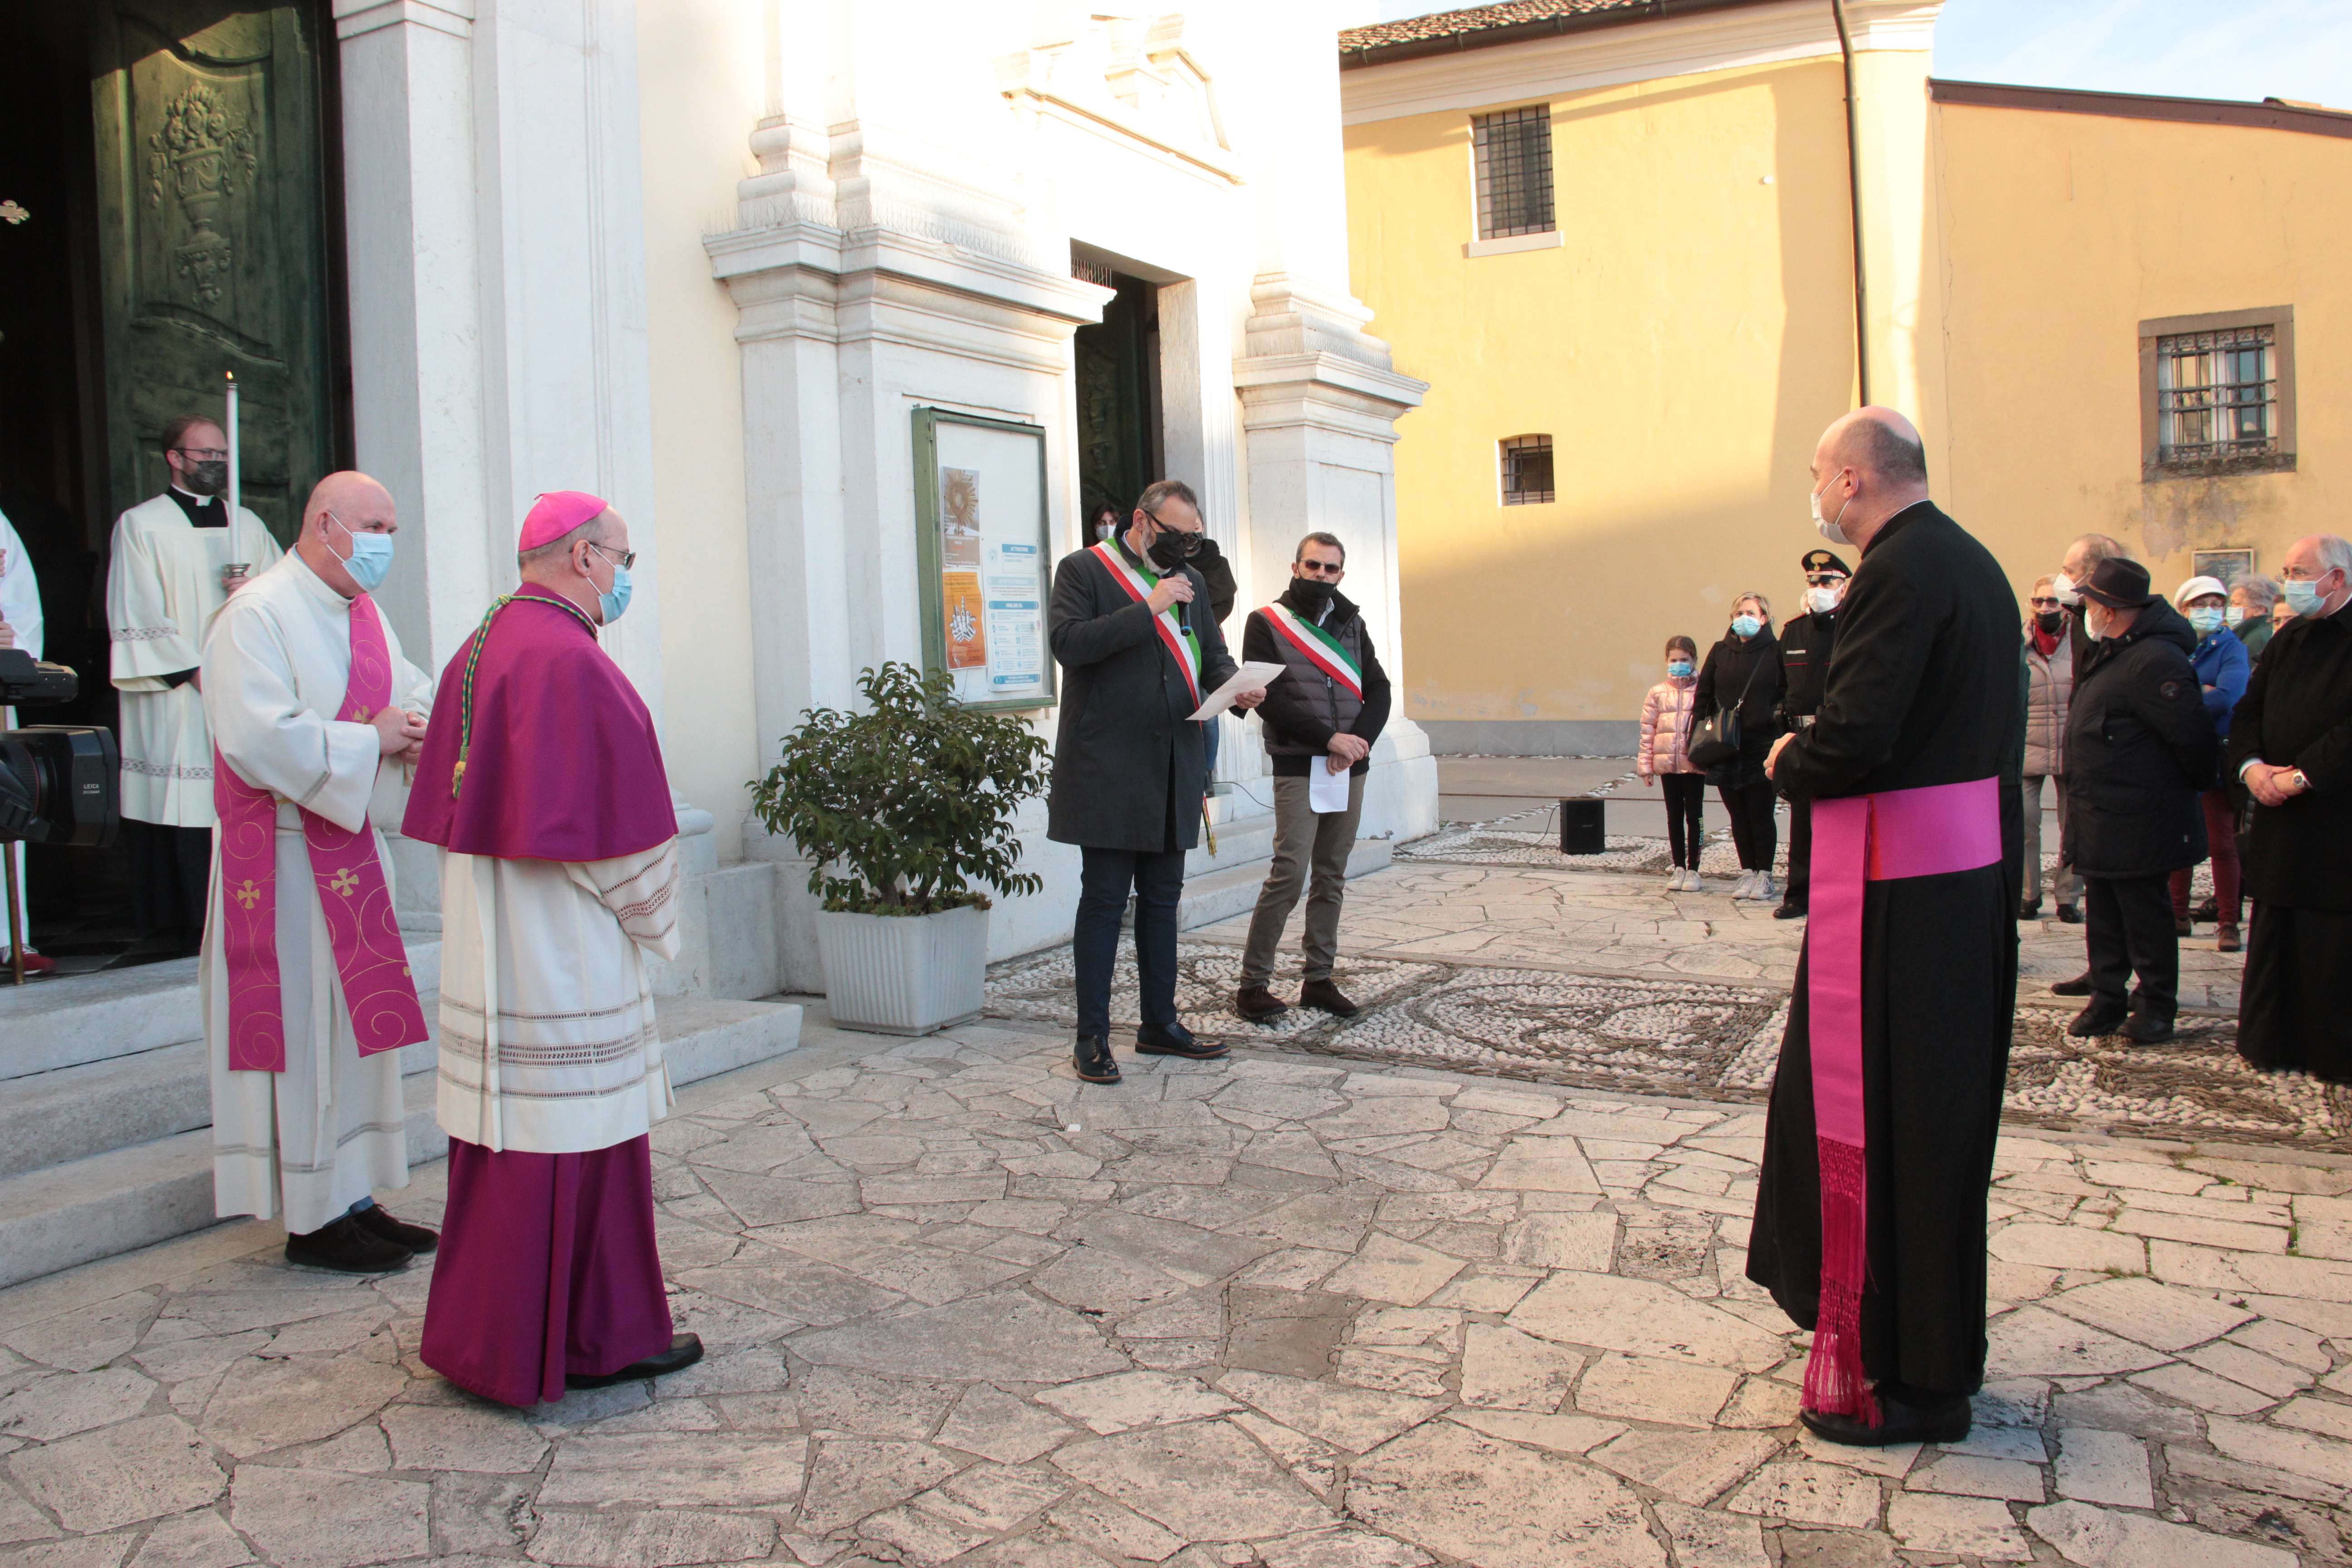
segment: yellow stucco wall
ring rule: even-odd
[[[753,733],[752,659],[745,504],[740,363],[733,333],[739,316],[724,287],[714,279],[701,235],[731,223],[738,179],[756,171],[746,139],[763,109],[758,9],[724,0],[639,0],[637,14],[648,332],[656,489],[662,576],[663,718],[671,782],[693,805],[713,812],[719,857],[735,859],[761,740]]]
[[[2134,546],[2168,592],[2189,574],[2191,549],[2254,546],[2259,568],[2275,573],[2288,543],[2311,531],[2352,532],[2352,453],[2346,416],[2352,395],[2352,140],[2291,132],[1951,104],[1938,106],[1952,438],[1948,504],[1997,551],[2021,589],[2056,566],[2065,541],[2085,531],[2110,531]],[[2142,320],[2293,304],[2299,456],[2294,473],[2142,482],[2138,342]]]
[[[1852,403],[1853,312],[1840,68],[1834,61],[1811,60],[1592,90],[1551,100],[1559,248],[1469,259],[1463,247],[1475,235],[1469,113],[1440,112],[1353,126],[1346,135],[1353,283],[1401,370],[1432,384],[1396,451],[1402,611],[1413,650],[1405,682],[1406,712],[1423,720],[1622,720],[1636,715],[1671,633],[1718,637],[1736,595],[1760,588],[1786,607],[1802,588],[1798,558],[1818,542],[1807,521],[1808,466],[1820,430]],[[1549,505],[1501,506],[1496,443],[1531,432],[1553,437],[1558,500]]]

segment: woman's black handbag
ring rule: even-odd
[[[1702,768],[1714,768],[1737,760],[1742,753],[1742,730],[1738,713],[1765,661],[1760,652],[1756,658],[1738,702],[1727,709],[1720,707],[1695,727],[1686,753],[1692,763]]]

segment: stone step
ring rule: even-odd
[[[1179,928],[1189,929],[1248,912],[1255,907],[1267,872],[1267,859],[1263,857],[1255,863],[1236,866],[1187,879],[1179,906]],[[1350,879],[1385,868],[1392,862],[1393,841],[1360,839],[1350,852],[1348,873]]]
[[[0,1079],[8,1079],[124,1057],[133,1057],[202,1037],[203,1024],[198,995],[198,959],[191,958],[90,974],[51,979],[20,987],[0,985]],[[407,942],[412,970],[421,993],[437,991],[440,942],[431,938]]]
[[[0,1289],[216,1224],[213,1207],[210,1110],[199,1042],[191,1047],[202,1121],[188,1130],[0,1178]],[[798,1045],[802,1010],[797,1005],[665,997],[657,1008],[673,1084],[681,1086],[787,1052]],[[403,1081],[408,1159],[415,1165],[444,1156],[447,1143],[434,1117],[435,1076],[419,1069]],[[159,1079],[186,1069],[171,1061],[147,1064]],[[404,1053],[404,1068],[419,1058]]]

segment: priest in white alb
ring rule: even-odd
[[[120,804],[130,862],[133,919],[140,931],[194,952],[204,926],[214,812],[212,740],[194,679],[210,623],[231,593],[281,557],[279,546],[256,514],[241,508],[233,519],[222,496],[226,485],[226,436],[205,416],[183,416],[165,425],[162,439],[169,482],[165,490],[120,515],[113,532],[106,591],[111,680],[119,692]]]
[[[451,1142],[444,1230],[420,1342],[420,1359],[464,1389],[516,1406],[679,1369],[700,1358],[699,1339],[673,1331],[656,1243],[648,1129],[673,1105],[645,958],[677,956],[676,818],[652,717],[597,637],[628,605],[632,560],[626,522],[601,499],[577,491],[539,497],[518,540],[520,586],[497,602],[444,670],[442,711],[425,745],[403,830],[408,838],[443,845],[438,1117]]]
[[[436,1247],[435,1232],[396,1220],[373,1203],[373,1190],[408,1184],[399,1047],[428,1037],[394,917],[390,868],[371,816],[396,812],[400,782],[424,738],[433,694],[430,676],[409,662],[369,594],[389,568],[396,523],[392,496],[373,479],[348,471],[324,478],[310,495],[295,549],[227,601],[205,643],[200,684],[216,749],[212,790],[219,819],[201,984],[213,1095],[216,1213],[284,1217],[289,1262],[348,1272],[387,1271]]]

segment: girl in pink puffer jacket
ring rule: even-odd
[[[1704,843],[1703,815],[1705,772],[1692,763],[1687,753],[1694,721],[1696,651],[1693,639],[1678,635],[1666,642],[1667,679],[1654,685],[1645,696],[1636,766],[1644,784],[1659,781],[1665,799],[1673,868],[1667,886],[1669,891],[1701,890],[1698,865]]]

